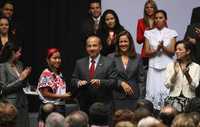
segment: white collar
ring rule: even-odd
[[[160,31],[165,31],[166,29],[166,27],[164,27],[161,29],[155,28],[156,30],[162,32]]]
[[[95,58],[94,59],[95,63],[99,63],[98,62],[100,58],[100,54]],[[90,56],[89,58],[89,62],[91,62],[92,58]]]
[[[97,18],[92,17],[92,18],[94,21],[98,21],[99,23],[101,16],[100,16]]]

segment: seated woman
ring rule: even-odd
[[[48,48],[47,61],[48,66],[41,74],[39,80],[37,89],[39,96],[42,101],[42,109],[40,114],[39,117],[40,120],[45,120],[46,116],[47,115],[51,112],[53,111],[61,113],[64,117],[65,115],[65,101],[70,99],[71,97],[71,93],[69,92],[65,93],[68,89],[64,80],[62,74],[60,70],[61,61],[61,57],[59,49],[55,48],[50,48],[49,50]]]
[[[9,43],[5,45],[2,51],[1,62],[4,62],[0,64],[0,87],[2,88],[0,101],[4,100],[4,99],[9,101],[10,102],[17,108],[17,112],[16,127],[29,127],[28,104],[28,102],[27,97],[25,93],[25,89],[24,88],[29,85],[26,79],[27,79],[31,72],[31,67],[29,67],[23,68],[23,64],[19,60],[21,56],[21,47],[20,47],[17,45]]]
[[[190,54],[192,49],[191,46],[188,41],[183,40],[178,42],[177,43],[175,47],[176,51],[176,61],[175,61],[167,66],[166,72],[165,85],[170,91],[169,95],[165,100],[166,104],[169,104],[176,108],[179,112],[183,112],[185,109],[186,104],[187,104],[190,99],[195,97],[195,88],[199,85],[200,75],[200,66],[197,64],[191,61],[191,59]]]
[[[133,43],[133,40],[131,35],[128,31],[124,31],[120,33],[119,34],[117,38],[116,45],[117,46],[116,51],[114,54],[114,62],[116,67],[115,70],[117,71],[118,75],[118,83],[119,89],[116,91],[114,91],[114,101],[115,109],[127,108],[132,109],[134,104],[138,98],[143,96],[144,98],[144,88],[143,91],[144,85],[144,72],[140,58],[140,56],[136,54]]]

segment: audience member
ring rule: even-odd
[[[154,29],[145,31],[144,35],[145,37],[145,52],[149,57],[149,66],[147,75],[146,86],[146,99],[150,100],[154,104],[154,108],[157,110],[161,110],[160,109],[164,104],[164,100],[168,95],[168,90],[164,85],[166,65],[173,61],[172,56],[173,58],[177,34],[174,30],[167,28],[166,23],[167,25],[167,13],[163,10],[159,10],[155,12],[155,25],[156,27]]]
[[[136,110],[141,107],[146,108],[148,111],[149,109],[149,112],[153,115],[154,114],[154,110],[153,103],[151,101],[144,99],[138,99],[133,109]]]
[[[122,121],[118,122],[115,126],[116,127],[136,127],[136,125],[129,121]]]
[[[111,117],[109,113],[109,110],[104,103],[97,102],[93,104],[92,104],[89,109],[89,119],[90,123],[89,121],[91,127],[109,127],[109,117]]]
[[[63,78],[60,66],[61,66],[61,55],[59,49],[55,48],[49,48],[47,54],[47,67],[41,74],[38,82],[37,91],[42,102],[41,107],[45,106],[44,108],[41,108],[39,115],[39,120],[41,120],[45,121],[47,115],[52,111],[60,113],[64,116],[65,116],[66,110],[65,105],[65,101],[67,101],[71,100],[71,94],[69,91],[69,86],[66,85],[66,83]],[[46,109],[47,112],[45,112],[42,109]],[[46,105],[44,104],[48,104],[49,105],[44,106]]]
[[[17,110],[15,106],[11,103],[5,100],[1,100],[0,105],[0,127],[15,127],[16,118],[17,114]]]
[[[75,111],[71,113],[66,117],[64,122],[65,126],[66,127],[89,127],[89,120],[88,116],[85,112],[81,111]]]
[[[114,58],[115,69],[118,75],[117,80],[118,78],[118,80],[117,84],[119,89],[113,92],[114,98],[114,100],[115,110],[119,109],[126,108],[132,109],[138,98],[140,98],[144,97],[145,86],[144,71],[142,66],[142,62],[139,55],[136,53],[133,40],[131,35],[128,31],[124,31],[118,34],[116,41],[116,52],[112,54],[108,55],[110,56],[112,55],[113,60]]]
[[[198,126],[200,123],[200,113],[196,112],[192,112],[190,113],[189,114],[189,118],[190,116],[193,120],[196,127],[200,127]]]
[[[64,116],[56,112],[51,112],[53,113],[50,113],[46,119],[45,126],[46,127],[64,127]]]
[[[170,127],[172,122],[174,118],[178,113],[176,109],[173,107],[169,105],[162,107],[159,114],[159,117],[162,122],[169,127]]]
[[[148,64],[148,56],[145,55],[145,50],[144,45],[145,39],[144,34],[145,30],[149,30],[154,28],[154,14],[157,10],[157,6],[155,2],[152,0],[147,0],[144,6],[144,13],[143,18],[139,19],[137,25],[137,35],[136,37],[137,43],[142,44],[143,44],[143,45],[141,52],[141,56],[143,61],[143,65],[147,70]]]
[[[25,93],[25,87],[29,85],[29,84],[27,81],[27,79],[31,72],[31,67],[28,67],[24,68],[22,62],[19,60],[22,54],[21,53],[21,47],[20,47],[17,45],[12,44],[8,44],[3,48],[2,55],[4,59],[2,64],[0,64],[0,82],[1,82],[5,85],[1,86],[3,89],[3,95],[2,93],[3,98],[8,100],[9,101],[13,104],[14,104],[18,111],[16,123],[16,127],[29,127],[28,105],[28,102],[27,97]]]
[[[156,125],[161,123],[159,120],[151,116],[147,116],[149,117],[146,117],[140,120],[137,126],[138,127],[149,127],[156,126]]]
[[[137,108],[135,111],[134,109],[135,117],[134,123],[137,123],[142,119],[149,116],[153,116],[152,112],[150,112],[147,108],[143,107],[139,107],[141,108]]]
[[[103,56],[104,54],[105,56],[111,53],[115,52],[116,42],[116,38],[120,32],[124,31],[125,30],[123,26],[121,25],[118,17],[115,11],[110,9],[109,9],[105,11],[104,12],[100,20],[100,24],[98,34],[100,37],[102,41],[102,45],[103,47],[101,52]]]
[[[184,113],[180,113],[182,114],[178,114],[174,119],[172,123],[171,127],[196,127],[193,119],[191,119],[193,118],[189,116],[191,115]]]
[[[133,123],[135,123],[135,118],[136,116],[134,112],[129,109],[117,109],[119,110],[115,111],[113,121],[113,125],[115,126],[118,122],[123,121],[129,121]]]
[[[97,36],[91,35],[86,41],[86,50],[88,54],[89,55],[76,61],[76,63],[73,75],[72,74],[72,79],[71,83],[73,87],[78,93],[77,97],[80,105],[80,109],[86,112],[87,113],[89,113],[88,109],[93,103],[97,102],[101,102],[105,104],[105,105],[109,107],[111,115],[112,109],[112,102],[113,98],[112,91],[116,86],[116,74],[114,70],[113,60],[110,59],[101,55],[100,52],[102,48],[101,39]]]
[[[175,61],[171,63],[167,66],[166,73],[165,86],[170,89],[170,91],[169,96],[164,100],[166,100],[166,104],[170,104],[180,112],[186,111],[185,110],[186,106],[189,100],[195,97],[195,90],[198,85],[199,85],[200,77],[200,66],[192,61],[190,56],[192,48],[191,49],[191,44],[187,41],[183,40],[178,42],[177,43],[175,47],[176,51],[176,61]]]

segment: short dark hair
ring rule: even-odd
[[[91,126],[92,124],[97,125],[108,125],[109,118],[109,114],[108,111],[109,113],[108,109],[109,110],[104,103],[99,102],[95,102],[97,103],[92,104],[89,109],[89,114],[90,122]]]
[[[89,0],[88,8],[89,7],[90,9],[90,5],[93,3],[99,3],[100,7],[101,5],[101,0]]]
[[[158,13],[162,13],[164,15],[165,19],[167,19],[167,15],[166,11],[162,10],[157,10],[154,15],[156,15]]]
[[[14,8],[15,4],[13,1],[14,0],[6,0],[2,2],[0,6],[2,9],[6,4],[10,4],[13,5]]]
[[[86,47],[87,45],[87,43],[88,39],[94,37],[99,39],[99,44],[102,45],[102,43],[101,39],[98,35],[94,34],[89,35],[86,39],[85,44]]]
[[[177,41],[175,45],[175,48],[178,46],[176,45],[183,44],[186,50],[191,50],[192,52],[192,45],[189,41],[188,39],[184,39],[184,40]]]
[[[154,107],[152,102],[146,99],[138,99],[134,107],[134,110],[138,110],[136,109],[143,107],[150,111],[152,113],[154,113]]]
[[[169,126],[170,126],[174,118],[177,114],[178,113],[176,109],[172,106],[170,105],[166,105],[168,106],[165,106],[160,110],[159,117],[161,119],[163,123]]]

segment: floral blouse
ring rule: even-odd
[[[42,103],[52,103],[57,105],[61,105],[65,104],[64,100],[58,99],[53,99],[44,97],[40,91],[40,88],[44,88],[46,87],[51,88],[52,92],[52,93],[60,95],[62,95],[66,93],[66,84],[64,80],[62,79],[62,75],[61,73],[58,75],[48,69],[45,69],[40,76],[37,88],[37,91],[41,100],[44,102]]]

